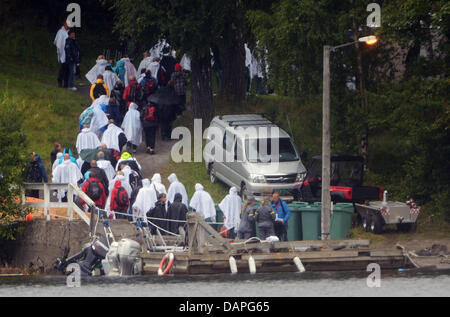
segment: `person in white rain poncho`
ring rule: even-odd
[[[106,60],[105,59],[103,55],[100,55],[97,59],[96,64],[85,76],[91,84],[92,84],[96,83],[98,75],[102,75],[105,71],[106,66],[108,66],[108,61]]]
[[[236,232],[239,227],[240,221],[240,216],[242,208],[242,199],[238,196],[238,192],[237,188],[233,187],[230,190],[229,195],[226,196],[219,205],[219,207],[222,211],[224,215],[224,222],[225,227],[231,231],[231,229],[235,229],[234,232]]]
[[[101,143],[106,145],[107,148],[116,150],[121,153],[120,135],[125,133],[124,132],[124,131],[113,123],[110,123],[107,128],[102,137]]]
[[[162,183],[162,179],[160,174],[154,174],[154,175],[152,179],[152,187],[156,190],[158,195],[161,194],[167,194],[167,192],[165,187]]]
[[[143,55],[143,59],[140,64],[136,73],[141,74],[143,69],[148,70],[151,63],[152,63],[152,59],[153,60],[148,51],[145,51]]]
[[[132,76],[137,77],[137,75],[138,75],[134,65],[133,65],[128,57],[127,58],[123,58],[123,59],[125,63],[124,65],[125,69],[125,76],[124,78],[125,82],[125,86],[126,88],[129,84],[129,78]]]
[[[105,71],[103,74],[103,78],[104,82],[108,87],[110,94],[110,96],[112,91],[113,91],[116,84],[120,79],[119,78],[117,74],[112,71],[112,67],[108,65],[105,69]]]
[[[131,196],[132,190],[128,180],[126,180],[122,172],[118,172],[117,174],[111,182],[109,182],[109,191],[110,195],[108,197],[106,204],[105,209],[107,212],[107,216],[113,215],[115,219],[128,219],[128,217],[124,215],[116,215],[113,210],[112,212],[111,209],[111,198],[114,187],[116,183],[116,181],[120,181],[122,186],[128,194],[128,197],[130,200]]]
[[[210,218],[214,223],[216,220],[216,212],[215,205],[212,198],[209,193],[205,192],[204,188],[201,184],[197,184],[195,187],[196,192],[194,194],[190,202],[190,207],[194,210],[202,215],[204,219]]]
[[[99,140],[97,135],[90,130],[89,125],[85,125],[83,129],[78,135],[77,139],[76,146],[78,153],[80,153],[84,150],[95,149],[101,146],[100,140]]]
[[[90,123],[90,130],[96,134],[99,138],[99,140],[102,133],[101,129],[106,126],[108,125],[109,121],[106,115],[101,106],[102,105],[108,105],[109,101],[109,97],[105,95],[103,95],[94,101],[90,107],[87,109],[91,109],[93,111],[93,115],[91,120]]]
[[[140,112],[138,111],[138,107],[135,103],[131,103],[128,111],[123,121],[122,128],[127,138],[129,143],[130,143],[135,147],[139,146],[142,142],[142,133],[143,129],[142,124],[140,118]]]
[[[54,175],[54,172],[57,166],[60,165],[60,161],[63,156],[63,154],[64,153],[61,152],[57,153],[56,160],[54,162],[52,166],[52,175]]]
[[[60,68],[58,78],[58,83],[59,87],[67,88],[68,84],[68,65],[66,62],[65,46],[67,38],[69,37],[68,32],[70,29],[71,22],[68,19],[57,33],[55,38],[54,43],[57,49],[57,55],[58,63],[60,64]]]
[[[167,198],[168,200],[171,204],[173,203],[175,199],[175,195],[178,193],[182,195],[182,203],[188,206],[188,196],[184,185],[180,182],[175,174],[171,174],[168,178],[168,179],[171,184],[168,190]]]
[[[98,156],[97,165],[100,168],[105,171],[105,173],[108,179],[109,184],[111,184],[112,181],[115,176],[116,173],[114,167],[112,166],[110,161],[106,160],[105,161],[105,156],[104,152],[100,152],[96,155]]]
[[[64,161],[55,168],[53,175],[52,182],[55,184],[70,184],[68,183],[76,184],[82,177],[81,171],[75,163],[71,162],[70,155],[65,153],[64,157]],[[67,190],[63,189],[58,190],[58,197],[59,201],[67,201]]]
[[[140,189],[132,208],[133,212],[133,222],[139,219],[147,223],[147,215],[146,217],[147,212],[154,208],[157,201],[157,196],[155,191],[152,187],[150,182],[147,178],[142,181],[143,187]]]

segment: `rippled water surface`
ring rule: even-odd
[[[383,272],[380,288],[368,288],[366,280],[369,273],[309,273],[297,274],[243,275],[185,276],[160,278],[153,276],[144,276],[129,278],[109,278],[103,277],[83,278],[81,288],[69,288],[66,284],[66,277],[62,276],[52,277],[0,277],[0,296],[122,296],[137,297],[141,296],[172,297],[201,297],[205,296],[232,297],[270,297],[274,296],[286,297],[311,296],[450,296],[450,271],[443,272],[423,272],[419,273],[405,272]]]

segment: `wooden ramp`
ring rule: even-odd
[[[341,240],[319,241],[272,242],[248,241],[232,241],[223,238],[196,213],[189,213],[187,218],[188,226],[188,247],[186,251],[180,252],[173,252],[175,260],[171,273],[176,275],[181,274],[215,274],[230,273],[230,257],[234,258],[236,262],[238,273],[250,273],[249,264],[250,257],[256,262],[256,273],[297,272],[298,268],[294,262],[294,258],[298,257],[307,271],[366,271],[368,265],[372,263],[378,263],[382,269],[398,269],[412,266],[402,250],[372,250],[368,240]],[[150,274],[156,274],[162,259],[165,254],[160,252],[142,253],[143,272]]]

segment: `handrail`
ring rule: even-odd
[[[25,183],[22,193],[22,207],[39,208],[44,208],[44,215],[47,221],[51,221],[51,216],[48,211],[52,208],[60,208],[62,209],[67,208],[67,216],[70,222],[74,219],[73,215],[73,211],[88,225],[90,225],[90,219],[74,202],[73,198],[74,194],[80,196],[88,206],[96,208],[95,204],[76,184],[53,184]],[[39,190],[44,192],[44,202],[26,202],[25,195],[25,190]],[[67,190],[67,194],[68,202],[51,202],[51,190]]]

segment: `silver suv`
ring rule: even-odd
[[[212,121],[207,133],[205,150],[213,148],[218,149],[204,154],[207,169],[210,176],[210,180],[214,183],[219,180],[230,186],[238,188],[243,199],[253,197],[259,200],[266,196],[270,196],[274,191],[278,191],[283,198],[289,201],[293,199],[291,192],[301,185],[306,175],[306,171],[295,145],[288,134],[262,115],[251,114],[253,115],[227,115],[215,117]]]

